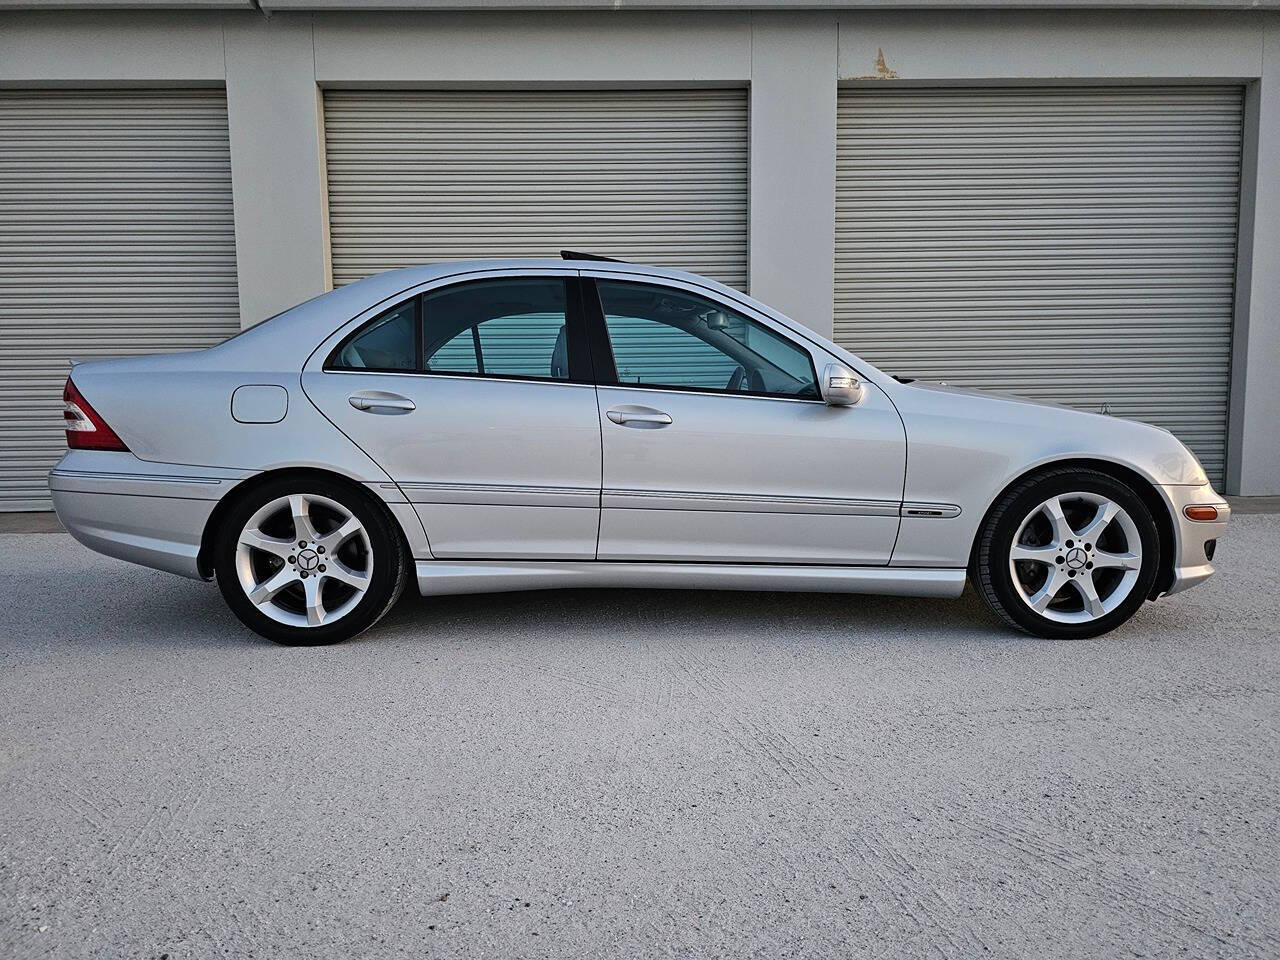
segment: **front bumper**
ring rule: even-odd
[[[204,528],[219,499],[248,473],[205,467],[151,463],[127,453],[96,451],[69,451],[51,472],[49,482],[55,511],[66,530],[82,544],[107,556],[196,579],[202,579],[197,560]]]
[[[1210,559],[1225,536],[1230,515],[1230,507],[1210,484],[1199,486],[1168,485],[1161,488],[1172,512],[1176,539],[1172,581],[1164,594],[1174,594],[1203,582],[1216,571]],[[1210,522],[1189,520],[1182,511],[1188,505],[1212,505],[1218,509],[1218,519]],[[1214,548],[1207,548],[1212,540]]]

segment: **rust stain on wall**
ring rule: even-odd
[[[887,66],[882,48],[878,48],[875,66],[877,77],[883,79],[898,79],[898,73]]]
[[[876,72],[872,74],[849,76],[840,78],[847,80],[880,80],[899,79],[897,71],[888,68],[882,48],[877,48],[877,55],[874,67]]]

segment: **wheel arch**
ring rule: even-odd
[[[975,532],[970,552],[970,566],[972,567],[977,548],[992,511],[1012,488],[1041,474],[1065,468],[1091,469],[1107,475],[1129,487],[1141,498],[1155,521],[1160,543],[1158,571],[1149,598],[1154,599],[1169,589],[1173,581],[1177,542],[1173,516],[1170,507],[1153,482],[1137,470],[1111,460],[1082,457],[1075,457],[1040,463],[1025,470],[1011,479],[992,497]]]
[[[384,500],[358,481],[339,472],[313,467],[287,467],[263,471],[241,481],[221,498],[209,516],[203,529],[197,559],[197,568],[202,578],[209,580],[213,578],[213,550],[216,537],[226,513],[243,497],[264,484],[285,478],[302,480],[321,479],[344,486],[357,496],[367,499],[383,511],[398,536],[401,548],[408,563],[412,563],[412,554],[407,537],[399,521]]]

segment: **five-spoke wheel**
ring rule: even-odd
[[[1142,565],[1142,548],[1136,525],[1127,512],[1115,502],[1097,493],[1075,492],[1051,497],[1031,511],[1021,524],[1008,554],[1014,583],[1022,599],[1035,613],[1063,623],[1083,623],[1103,616],[1115,609],[1132,591]]]
[[[1136,492],[1114,478],[1092,470],[1059,469],[1017,484],[994,505],[980,532],[970,573],[983,599],[1006,622],[1045,637],[1084,637],[1106,632],[1130,617],[1146,598],[1155,577],[1160,538],[1148,508]]]
[[[373,562],[372,549],[367,531],[356,517],[336,501],[324,497],[296,493],[274,499],[260,508],[249,520],[239,535],[236,559],[237,577],[249,600],[268,617],[285,624],[313,627],[342,617],[358,604],[371,584]]]
[[[324,643],[347,639],[375,622],[401,592],[406,578],[406,565],[399,537],[384,509],[365,494],[335,481],[317,479],[304,482],[281,480],[263,484],[238,500],[226,516],[216,547],[215,568],[222,593],[242,621],[261,634],[283,643]]]

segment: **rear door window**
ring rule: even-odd
[[[424,372],[557,380],[569,379],[568,346],[568,300],[565,281],[556,278],[511,278],[465,284],[428,294],[423,298],[424,326]]]

